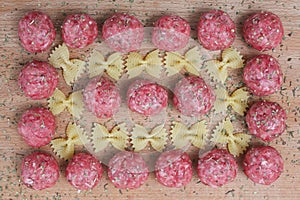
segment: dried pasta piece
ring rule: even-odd
[[[193,125],[189,128],[188,128],[183,124],[179,122],[173,122],[173,124],[171,130],[171,135],[173,144],[176,148],[180,149],[185,147],[190,143],[196,147],[199,148],[203,148],[205,145],[207,140],[208,134],[207,135],[206,121],[202,121],[198,122]]]
[[[229,152],[235,156],[237,156],[243,153],[249,145],[251,137],[251,135],[244,133],[237,133],[233,134],[234,130],[233,126],[230,120],[231,119],[225,119],[214,129],[213,134],[211,141],[216,143],[227,144],[228,150]]]
[[[197,47],[194,47],[185,53],[185,55],[183,56],[178,53],[174,52],[166,52],[165,63],[166,71],[168,76],[172,76],[173,75],[180,72],[183,69],[190,73],[198,76],[199,74],[199,69],[198,69],[200,65],[199,52]]]
[[[84,70],[85,65],[85,61],[84,61],[77,59],[70,59],[68,47],[63,43],[63,44],[56,47],[52,53],[49,58],[49,63],[55,67],[56,68],[62,68],[63,70],[63,76],[67,84],[70,85],[76,81],[79,76]]]
[[[214,106],[215,111],[218,113],[222,113],[226,112],[228,106],[231,106],[234,111],[241,115],[244,115],[245,112],[247,107],[248,107],[248,103],[247,102],[249,97],[249,93],[247,92],[246,87],[243,87],[236,90],[230,95],[227,92],[225,88],[217,88],[216,91],[216,100]]]
[[[70,112],[71,115],[77,118],[79,118],[82,113],[83,113],[84,107],[82,92],[80,91],[78,91],[74,92],[67,97],[58,89],[56,89],[53,94],[48,100],[48,106],[51,112],[55,115],[59,114],[60,113],[66,109]]]
[[[159,55],[159,50],[154,50],[146,55],[144,58],[140,53],[136,52],[132,52],[128,55],[126,64],[125,64],[129,78],[132,78],[137,76],[143,72],[144,71],[145,71],[150,75],[154,77],[159,78],[161,73],[162,67],[162,60]]]
[[[242,57],[238,51],[236,49],[232,48],[226,48],[222,53],[222,59],[221,61],[217,60],[213,60],[207,61],[206,66],[210,75],[213,79],[222,83],[224,83],[228,76],[227,68],[234,68],[234,69],[243,67],[243,61]]]
[[[94,126],[92,130],[92,143],[95,149],[95,152],[98,152],[104,149],[110,144],[117,149],[122,150],[126,149],[127,142],[129,138],[128,135],[129,134],[126,127],[125,123],[120,124],[114,127],[111,131],[110,133],[107,129],[107,128],[100,124],[94,122]]]
[[[51,146],[53,149],[54,153],[58,155],[59,157],[63,159],[68,160],[74,155],[74,149],[75,145],[83,145],[87,143],[88,143],[88,138],[85,134],[83,130],[80,126],[70,122],[67,127],[66,132],[66,138],[57,138],[52,140],[51,142]]]
[[[121,54],[117,52],[112,54],[105,60],[104,56],[99,52],[95,50],[94,50],[91,55],[88,62],[89,76],[90,78],[101,74],[105,71],[112,78],[118,81],[122,74],[123,68],[123,63],[122,56]]]
[[[135,151],[137,152],[143,149],[147,146],[148,143],[150,143],[153,148],[157,151],[162,151],[164,148],[167,142],[167,133],[165,127],[164,129],[164,125],[160,125],[156,127],[149,133],[148,132],[144,127],[137,124],[136,124],[131,133],[132,134],[131,139],[132,139],[131,143],[133,144],[134,150]]]

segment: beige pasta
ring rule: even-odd
[[[153,148],[157,151],[162,151],[164,148],[167,142],[167,133],[165,127],[164,129],[164,125],[160,125],[156,127],[149,133],[148,132],[144,127],[137,124],[136,124],[131,133],[132,136],[131,137],[132,141],[131,142],[133,145],[134,151],[138,152],[145,148],[148,144],[149,142]]]
[[[216,94],[216,100],[214,104],[214,108],[217,113],[225,113],[227,109],[228,106],[231,106],[234,111],[241,115],[244,115],[245,112],[247,107],[248,107],[248,103],[249,93],[246,89],[246,87],[243,87],[236,90],[230,95],[228,93],[226,89],[224,88],[217,88],[215,92]]]
[[[162,67],[162,60],[159,55],[159,50],[154,50],[146,55],[144,58],[140,53],[136,52],[130,52],[126,60],[126,64],[125,64],[129,78],[133,78],[139,75],[144,71],[150,75],[154,77],[159,78],[161,73]]]
[[[171,128],[171,136],[173,144],[176,148],[181,149],[188,146],[190,144],[198,148],[203,148],[205,145],[207,140],[208,134],[207,135],[206,121],[202,121],[198,122],[193,125],[189,128],[187,127],[183,124],[179,122],[173,122],[173,124]]]
[[[53,139],[51,142],[51,146],[55,154],[56,154],[61,158],[67,160],[68,160],[73,157],[74,153],[74,149],[75,145],[83,145],[87,143],[88,142],[88,138],[84,133],[83,129],[79,126],[74,123],[69,123],[66,130],[66,138],[61,138]]]
[[[185,55],[183,56],[178,53],[174,52],[166,52],[165,61],[164,63],[166,68],[167,76],[172,76],[184,69],[188,72],[194,75],[199,75],[199,67],[200,65],[199,52],[197,47],[195,47],[187,51]]]
[[[223,83],[225,82],[228,76],[228,68],[234,68],[234,69],[243,67],[243,61],[242,57],[238,51],[236,49],[232,48],[226,48],[222,53],[222,59],[221,61],[217,60],[211,60],[206,62],[206,66],[209,73],[212,78],[217,81]]]
[[[67,97],[58,89],[56,89],[53,94],[48,100],[48,106],[51,112],[55,115],[59,114],[60,113],[66,109],[70,112],[71,115],[77,118],[79,118],[81,114],[82,115],[84,108],[83,98],[82,93],[83,92],[79,91],[74,92]]]
[[[225,119],[215,128],[213,132],[213,136],[211,140],[213,142],[223,144],[227,144],[228,151],[235,156],[238,156],[244,152],[249,145],[251,138],[252,137],[248,134],[244,133],[237,133],[233,134],[234,130],[233,125],[230,120],[231,119]]]
[[[94,50],[91,55],[88,62],[89,76],[91,78],[95,76],[97,76],[101,74],[105,71],[110,77],[118,81],[122,74],[123,70],[123,58],[121,54],[117,52],[112,54],[105,60],[104,56],[99,52],[95,50]]]
[[[49,58],[49,63],[55,67],[56,68],[62,68],[63,70],[63,76],[65,80],[68,85],[72,85],[78,78],[80,75],[84,70],[85,66],[85,62],[81,60],[77,59],[70,59],[68,47],[63,43],[64,44],[60,45],[54,49]]]
[[[121,150],[125,150],[127,146],[128,141],[129,137],[128,136],[129,134],[127,130],[126,125],[123,123],[116,126],[111,130],[111,132],[108,131],[107,128],[100,124],[94,122],[94,126],[92,132],[92,143],[96,153],[104,149],[110,144],[117,149]]]

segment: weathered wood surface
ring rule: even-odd
[[[212,0],[201,1],[191,0],[150,1],[144,0],[128,0],[122,1],[114,0],[56,1],[2,0],[0,4],[0,199],[122,199],[290,199],[300,199],[300,74],[300,0],[269,1],[265,0],[224,0],[220,1]],[[60,27],[66,15],[71,13],[86,12],[92,15],[100,25],[110,15],[116,11],[128,12],[137,16],[147,26],[151,26],[154,21],[164,14],[177,14],[187,19],[193,30],[194,37],[199,14],[213,8],[221,9],[228,12],[237,25],[237,38],[234,44],[241,52],[247,58],[260,53],[246,46],[241,36],[241,27],[244,20],[249,14],[262,10],[270,11],[279,15],[283,23],[285,31],[285,36],[281,46],[277,48],[272,52],[267,52],[278,58],[285,76],[284,83],[281,91],[267,98],[281,104],[288,112],[287,129],[284,135],[270,144],[281,153],[285,163],[284,171],[279,180],[270,186],[254,185],[240,170],[235,181],[221,188],[213,189],[199,183],[195,172],[193,179],[185,188],[177,189],[166,188],[157,183],[152,172],[146,184],[139,189],[129,191],[115,189],[108,179],[106,173],[97,187],[91,192],[83,192],[79,193],[67,183],[64,174],[65,162],[59,159],[62,173],[58,183],[52,188],[42,191],[34,191],[27,188],[20,182],[20,164],[22,158],[33,150],[25,144],[17,133],[17,122],[21,113],[32,105],[44,104],[46,101],[31,101],[24,97],[17,84],[18,73],[24,64],[34,58],[45,61],[50,52],[35,55],[27,54],[20,45],[17,34],[18,20],[27,12],[33,10],[40,10],[51,16],[57,30],[56,44],[61,44]],[[62,133],[68,119],[60,118],[58,132]],[[68,90],[62,80],[59,87]],[[41,149],[51,152],[50,146],[46,146]],[[197,160],[194,155],[193,160]]]

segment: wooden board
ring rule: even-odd
[[[284,0],[280,1],[270,0],[224,0],[220,1],[214,0],[199,1],[191,0],[150,1],[142,0],[110,0],[60,1],[2,0],[0,4],[0,199],[107,199],[290,199],[300,199],[300,74],[300,0]],[[20,164],[23,157],[34,150],[26,145],[17,133],[17,123],[21,113],[33,105],[45,105],[45,101],[32,101],[24,97],[17,84],[18,75],[23,65],[32,59],[46,60],[49,52],[35,55],[26,53],[20,45],[17,34],[18,26],[18,20],[27,12],[33,10],[40,10],[50,15],[55,24],[58,33],[54,44],[61,44],[60,27],[66,15],[71,13],[84,12],[91,14],[100,24],[115,11],[128,12],[135,15],[147,26],[152,26],[153,22],[161,16],[167,14],[177,14],[186,19],[191,24],[193,37],[195,37],[198,18],[201,13],[211,9],[221,9],[228,12],[237,25],[237,38],[234,44],[247,59],[260,53],[246,46],[241,36],[242,23],[249,14],[262,10],[268,10],[279,15],[283,23],[285,31],[285,37],[281,45],[273,51],[267,52],[278,58],[285,76],[281,91],[271,96],[266,98],[281,104],[288,113],[287,130],[281,137],[269,144],[274,147],[281,153],[285,163],[284,171],[278,181],[269,186],[257,185],[248,180],[240,169],[235,181],[221,188],[215,189],[210,188],[200,183],[195,172],[192,180],[186,187],[178,189],[166,188],[156,182],[153,172],[145,185],[138,189],[129,191],[116,189],[110,182],[105,172],[100,183],[93,191],[79,193],[67,183],[64,173],[66,163],[60,159],[61,175],[58,183],[52,188],[41,191],[34,191],[25,187],[20,180]],[[58,134],[63,134],[64,125],[68,122],[68,118],[59,118]],[[69,90],[61,80],[59,87],[66,91]],[[192,158],[195,166],[197,158],[197,153],[193,153]],[[50,147],[46,146],[41,149],[50,152]]]

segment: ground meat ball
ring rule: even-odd
[[[149,175],[149,170],[145,162],[141,156],[141,155],[136,153],[124,151],[117,154],[110,160],[108,168],[108,176],[109,178],[115,186],[116,187],[120,189],[134,189],[138,188],[143,184],[144,184],[147,179]]]
[[[168,51],[176,51],[181,49],[185,47],[187,44],[189,40],[190,36],[190,28],[191,30],[189,23],[184,19],[178,16],[172,15],[170,16],[164,16],[160,18],[154,23],[154,27],[152,35],[152,41],[155,46],[160,49]]]
[[[77,153],[68,164],[67,168],[66,169],[66,175],[67,179],[72,186],[79,190],[89,190],[95,187],[98,183],[102,176],[103,170],[101,163],[96,158],[91,155],[87,153]]]
[[[285,123],[287,118],[286,115],[285,110],[278,104],[274,102],[262,101],[260,101],[251,106],[251,107],[246,116],[246,122],[250,133],[263,140],[264,141],[269,142],[280,136],[285,130],[286,129],[286,125]]]
[[[48,109],[40,107],[36,107],[28,110],[23,113],[20,120],[18,124],[18,132],[22,137],[28,145],[32,146],[37,148],[48,144],[54,136],[56,127],[55,118],[51,112]]]
[[[205,48],[212,51],[217,50],[223,50],[231,46],[235,39],[236,35],[236,27],[234,23],[228,14],[220,10],[212,10],[210,11],[205,13],[201,15],[200,20],[199,20],[197,29],[198,31],[198,39],[201,45]]]
[[[41,12],[37,12],[35,11],[27,14],[19,21],[18,33],[21,43],[25,50],[32,53],[36,53],[45,51],[49,49],[55,39],[56,35],[56,30],[55,32],[54,26],[49,16]]]
[[[284,166],[283,160],[281,156],[277,150],[272,147],[268,146],[264,146],[260,147],[256,147],[251,149],[247,152],[243,162],[243,165],[244,171],[248,178],[250,178],[253,182],[266,185],[270,185],[271,184],[278,179],[283,170],[283,164]]]
[[[145,80],[137,80],[131,84],[128,90],[127,95],[128,106],[130,110],[147,116],[154,115],[159,113],[167,106],[168,98],[168,94],[166,90],[161,86],[155,83]]]
[[[186,78],[184,78],[177,83],[175,88],[174,91],[174,96],[173,101],[175,106],[179,111],[181,113],[187,116],[197,116],[206,114],[212,107],[214,103],[216,97],[215,96],[212,89],[208,86],[202,78],[194,76],[190,76]]]
[[[284,35],[284,32],[281,20],[278,16],[270,12],[259,12],[261,13],[256,13],[252,15],[248,18],[246,20],[244,23],[243,30],[243,36],[246,42],[254,48],[260,51],[265,51],[270,50],[274,48],[280,44]]]
[[[272,94],[279,90],[283,82],[283,75],[278,62],[275,58],[269,55],[263,54],[256,56],[248,61],[245,66],[243,74],[244,82],[254,95],[261,96],[271,95]]]
[[[53,93],[57,86],[58,82],[58,74],[55,68],[49,64],[50,63],[34,60],[33,61],[26,64],[19,75],[18,83],[26,96],[29,97],[34,100],[38,100],[46,98],[49,98]]]
[[[173,151],[168,151],[161,154],[156,162],[155,168],[155,172],[157,180],[163,185],[169,187],[182,187],[189,183],[191,181],[192,177],[192,162],[187,153],[183,152],[179,150],[171,150]]]
[[[75,14],[67,16],[63,23],[62,30],[62,38],[66,45],[72,48],[83,48],[93,43],[97,37],[98,35],[98,29],[96,21],[93,19],[87,14]]]
[[[198,163],[197,172],[201,182],[212,187],[219,187],[224,185],[234,180],[235,179],[238,168],[237,162],[236,161],[232,155],[226,150],[218,149],[214,149],[202,157],[199,158]]]
[[[115,113],[117,113],[120,107],[121,103],[121,99],[120,95],[119,90],[115,84],[108,79],[103,77],[96,77],[90,81],[84,90],[83,95],[85,105],[89,111],[91,111],[96,117],[101,118],[108,118],[112,117]]]
[[[105,41],[107,45],[115,51],[124,52],[128,52],[133,51],[139,49],[143,41],[144,37],[144,29],[143,25],[136,17],[128,15],[129,14],[116,13],[106,20],[103,25],[102,30],[102,36]]]
[[[40,152],[35,152],[23,158],[21,169],[21,179],[26,186],[35,190],[40,190],[48,188],[54,186],[57,181],[59,177],[59,167],[57,162],[54,157],[49,154]]]

